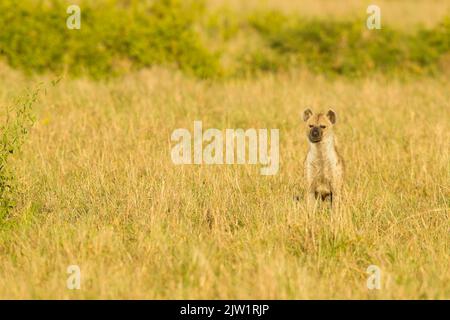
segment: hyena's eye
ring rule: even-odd
[[[310,128],[313,128],[315,126],[313,125],[309,125]]]
[[[319,126],[323,129],[325,129],[327,127],[324,125]]]

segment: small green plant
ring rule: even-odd
[[[41,89],[39,88],[34,91],[18,99],[12,106],[5,108],[0,116],[0,205],[0,219],[4,218],[15,203],[13,195],[15,184],[15,176],[10,164],[11,156],[18,152],[20,148],[23,144],[35,120],[32,110],[33,105],[35,102]]]

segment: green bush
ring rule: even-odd
[[[348,76],[363,76],[371,72],[418,74],[431,74],[439,72],[440,61],[450,54],[450,18],[446,19],[436,27],[430,30],[419,28],[412,34],[390,28],[384,25],[381,30],[367,30],[365,20],[351,21],[341,21],[309,19],[273,11],[256,11],[248,17],[224,7],[214,11],[207,11],[203,1],[189,0],[101,0],[95,1],[81,0],[81,30],[69,30],[66,26],[68,1],[60,0],[1,0],[0,5],[0,54],[11,66],[30,72],[68,73],[76,76],[87,75],[97,79],[118,75],[132,70],[159,65],[171,67],[201,78],[211,78],[288,70],[305,66],[315,72]]]
[[[317,72],[351,76],[356,75],[365,75],[372,71],[388,72],[427,73],[432,73],[436,71],[438,60],[450,51],[450,26],[449,18],[432,30],[419,29],[416,33],[412,35],[383,26],[381,30],[368,30],[365,25],[365,21],[327,21],[310,19],[308,20],[275,12],[258,13],[250,17],[249,22],[260,35],[273,53],[270,61],[272,70],[287,69],[301,65],[305,65]],[[267,66],[263,64],[257,54],[255,59],[249,63],[254,70],[261,66],[261,71],[268,70]]]
[[[210,52],[203,44],[195,29],[194,23],[198,15],[202,14],[203,6],[200,2],[187,2],[179,0],[134,1],[81,1],[81,30],[71,30],[66,27],[67,12],[67,1],[54,0],[45,2],[41,1],[25,0],[18,2],[11,0],[3,0],[0,4],[0,52],[11,66],[31,72],[43,72],[48,71],[59,73],[66,71],[74,75],[87,74],[95,78],[101,78],[122,73],[133,69],[155,65],[164,65],[173,66],[198,77],[211,77],[220,73],[217,55]]]
[[[19,99],[13,106],[0,109],[0,197],[0,219],[4,218],[9,210],[14,206],[13,194],[15,182],[15,177],[10,164],[10,160],[11,156],[18,152],[34,122],[34,118],[32,110],[33,103],[36,101],[39,91],[39,89]]]

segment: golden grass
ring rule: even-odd
[[[0,229],[0,298],[51,298],[63,299],[86,298],[287,298],[399,298],[450,299],[450,274],[449,269],[450,170],[449,151],[450,95],[448,79],[430,79],[403,82],[374,77],[359,81],[337,79],[333,81],[302,73],[214,83],[201,82],[159,69],[134,74],[110,83],[97,83],[86,80],[64,80],[42,97],[37,107],[39,119],[15,165],[21,186],[18,206]],[[193,120],[202,120],[205,128],[280,128],[281,168],[277,176],[260,176],[258,166],[174,166],[170,158],[170,133],[180,126],[192,130]],[[306,106],[323,109],[333,106],[340,116],[337,131],[348,170],[346,182],[347,198],[338,228],[326,209],[309,216],[304,209],[302,164],[307,148],[300,119],[301,110]],[[28,80],[6,68],[1,68],[0,105],[5,105],[25,88],[45,78]],[[382,269],[382,290],[368,291],[366,268],[373,263]],[[72,264],[80,265],[82,275],[81,290],[68,290],[66,268]],[[301,195],[300,203],[292,200],[294,195]]]

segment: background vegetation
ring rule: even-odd
[[[13,197],[15,184],[15,177],[13,171],[9,162],[12,155],[19,151],[25,139],[35,120],[32,111],[32,107],[38,96],[39,90],[34,91],[36,92],[29,93],[22,97],[17,99],[13,105],[5,108],[0,109],[0,186],[0,225],[4,220],[9,210],[13,207],[15,202]]]
[[[377,1],[382,9],[382,30],[365,31],[367,1],[288,0],[183,2],[179,1],[82,1],[82,30],[66,29],[66,1],[0,1],[0,165],[0,182],[11,181],[16,188],[0,189],[2,202],[0,221],[0,298],[94,299],[99,298],[255,298],[448,299],[450,295],[450,104],[448,14],[450,1]],[[175,128],[192,128],[194,120],[202,120],[205,128],[280,128],[280,173],[274,177],[260,176],[258,166],[173,166],[170,157],[170,135]],[[300,115],[305,106],[317,111],[333,107],[339,116],[336,131],[347,167],[346,198],[341,217],[331,217],[326,207],[311,215],[304,209],[303,161],[307,148]],[[375,263],[382,271],[381,290],[368,291],[366,268]],[[81,266],[81,290],[67,290],[68,265]],[[63,73],[62,81],[39,99],[29,89],[42,82],[49,83]]]
[[[46,1],[29,0],[19,1],[5,0],[0,3],[0,55],[13,67],[22,69],[28,72],[66,72],[77,76],[88,75],[98,79],[156,65],[170,66],[201,78],[217,78],[271,71],[288,70],[304,66],[315,72],[350,76],[364,75],[370,72],[426,74],[438,72],[450,64],[450,14],[432,27],[417,27],[412,31],[394,29],[384,24],[382,31],[367,30],[364,17],[353,17],[343,20],[306,17],[269,8],[249,10],[242,13],[224,4],[215,10],[209,9],[204,1],[159,0],[151,1],[123,1],[117,0],[79,1],[82,11],[81,30],[69,30],[66,26],[68,2],[60,0]],[[223,48],[236,41],[238,37],[247,39],[230,56]]]

